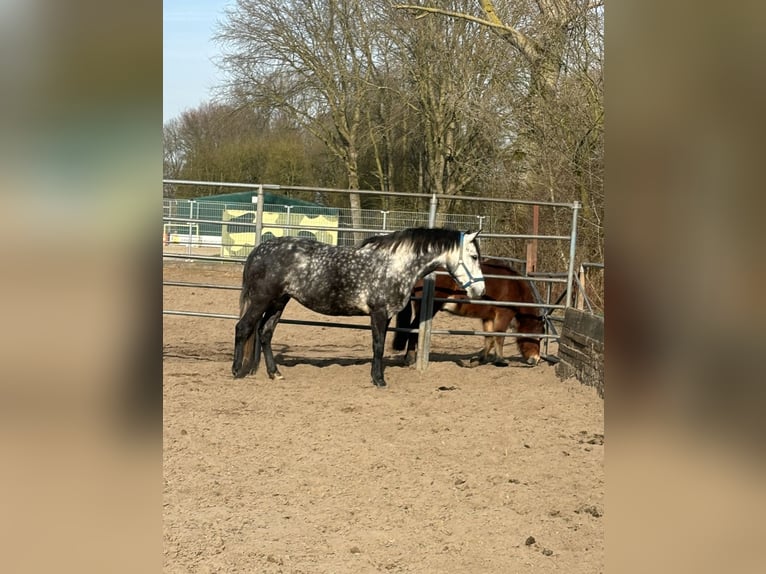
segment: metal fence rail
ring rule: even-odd
[[[409,211],[361,209],[358,213],[362,226],[354,228],[352,224],[352,210],[348,208],[271,203],[263,206],[260,215],[257,204],[215,201],[176,199],[163,199],[164,232],[172,243],[189,243],[193,245],[221,245],[224,241],[222,230],[232,230],[239,235],[250,230],[252,238],[248,243],[241,245],[234,244],[229,247],[252,247],[262,235],[266,236],[277,228],[282,236],[299,236],[305,232],[312,232],[318,240],[328,242],[321,234],[333,228],[332,244],[354,245],[359,233],[370,235],[412,227],[424,227],[428,225],[428,213]],[[491,218],[484,215],[444,214],[438,222],[440,226],[484,229],[491,232]],[[237,214],[236,222],[226,218],[233,213]],[[261,234],[261,228],[268,230]]]
[[[525,333],[507,332],[490,332],[470,330],[443,330],[433,329],[432,334],[465,335],[497,336],[508,337],[522,337],[557,338],[559,335],[551,334]],[[289,324],[296,325],[354,329],[359,330],[371,330],[371,326],[329,321],[295,320],[297,319],[280,319],[280,324]],[[240,319],[238,315],[205,312],[174,310],[163,311],[164,315],[169,315],[236,320]],[[394,332],[417,333],[419,329],[409,329],[405,328],[389,327],[387,332]]]
[[[565,203],[481,197],[467,197],[442,194],[416,194],[367,190],[350,190],[257,184],[168,180],[163,183],[255,190],[257,194],[257,204],[239,204],[190,200],[163,200],[163,242],[165,247],[178,246],[186,247],[186,253],[163,252],[164,258],[203,261],[244,262],[246,256],[235,256],[231,250],[224,256],[223,227],[229,225],[241,232],[253,234],[253,244],[257,244],[265,236],[264,229],[276,230],[286,235],[326,231],[329,227],[305,221],[298,223],[291,219],[293,211],[289,205],[268,207],[281,214],[279,222],[264,222],[263,191],[288,190],[292,191],[429,198],[429,212],[400,212],[380,210],[361,210],[364,227],[355,228],[342,221],[350,221],[350,210],[337,207],[337,245],[353,243],[360,234],[373,235],[413,226],[441,226],[466,229],[476,227],[487,229],[481,233],[485,239],[513,239],[569,242],[569,258],[566,272],[534,273],[520,277],[486,276],[511,280],[528,280],[537,296],[537,303],[515,302],[500,302],[466,299],[461,302],[483,305],[535,307],[543,309],[548,329],[542,334],[511,332],[502,333],[466,330],[432,330],[427,306],[430,301],[454,301],[434,297],[431,275],[424,282],[419,333],[418,369],[427,369],[431,334],[517,337],[526,336],[544,339],[547,353],[549,340],[559,339],[551,321],[558,319],[550,313],[572,306],[573,286],[578,285],[578,293],[583,291],[574,270],[579,202]],[[491,230],[492,221],[487,215],[437,214],[438,201],[447,199],[571,209],[572,214],[570,235],[518,234],[497,233]],[[281,319],[288,324],[369,330],[371,326],[329,321],[306,321]],[[231,314],[163,309],[163,315],[189,316],[235,320],[240,317]],[[163,280],[163,285],[168,287],[239,290],[238,286]],[[253,221],[224,221],[225,210],[252,213]],[[551,287],[556,284],[564,285],[564,290],[555,302],[551,301]],[[525,271],[526,260],[517,258],[501,258],[515,263]],[[541,296],[534,283],[547,284],[545,297]],[[411,329],[389,328],[390,331],[415,332]],[[301,206],[302,212],[311,212],[310,206]],[[252,243],[237,246],[252,249]],[[203,247],[212,252],[201,254]],[[220,255],[212,254],[220,248]],[[170,238],[173,228],[177,232]]]

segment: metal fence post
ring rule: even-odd
[[[292,225],[293,223],[291,216],[291,206],[289,205],[285,205],[286,211],[286,219],[287,225]],[[285,235],[289,237],[293,235],[293,231],[290,227],[285,230]]]
[[[575,201],[572,210],[572,221],[570,241],[570,245],[569,260],[568,264],[566,296],[565,306],[568,308],[572,305],[572,291],[574,271],[577,233],[577,225],[579,210],[581,206],[580,201]]]
[[[420,313],[417,356],[416,363],[417,369],[422,372],[427,369],[429,360],[432,325],[433,306],[435,279],[434,273],[430,273],[424,280]],[[436,223],[436,214],[438,202],[435,194],[433,194],[430,200],[429,211],[429,219],[428,224],[429,228],[433,228]]]
[[[192,239],[192,223],[189,221],[188,228],[187,255],[191,255],[192,251],[191,249]],[[191,200],[189,203],[189,218],[190,220],[194,219],[194,209],[195,201]]]
[[[262,235],[263,223],[264,196],[263,185],[259,185],[257,189],[256,217],[255,240],[255,244],[256,248],[260,244]]]

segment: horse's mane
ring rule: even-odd
[[[420,228],[410,228],[383,235],[373,236],[365,240],[360,244],[360,248],[368,246],[377,249],[387,249],[393,254],[401,248],[409,249],[419,255],[435,250],[442,251],[450,249],[458,245],[460,240],[460,231],[441,228]],[[476,245],[478,251],[478,241]]]

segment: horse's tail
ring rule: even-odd
[[[412,320],[412,302],[408,301],[404,308],[397,314],[396,323],[396,328],[410,328]],[[393,350],[401,351],[406,349],[409,336],[409,333],[399,331],[395,331],[392,346]]]
[[[262,317],[257,317],[251,333],[243,343],[242,352],[242,364],[239,370],[240,376],[256,372],[259,366],[261,354],[261,343],[259,334]],[[250,310],[252,302],[247,295],[247,290],[243,288],[240,297],[240,321],[243,320]]]
[[[243,287],[240,292],[239,299],[239,319],[241,320],[244,316],[250,306],[250,302],[247,296],[247,291],[243,284]]]

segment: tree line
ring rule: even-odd
[[[446,0],[405,4],[387,0],[238,0],[225,14],[215,35],[223,53],[220,62],[227,79],[215,99],[170,120],[164,127],[165,174],[168,178],[230,181],[442,194],[583,203],[577,254],[580,261],[603,261],[603,5],[589,0]],[[424,209],[421,199],[352,196],[327,195],[319,201],[350,208]],[[531,209],[486,203],[495,231],[527,232],[531,221]],[[549,234],[566,234],[572,219],[568,210],[541,213],[540,228]],[[445,207],[452,212],[472,213],[478,204],[454,199]],[[542,246],[541,258],[567,258],[566,246]],[[212,191],[178,186],[167,191],[179,198]]]

